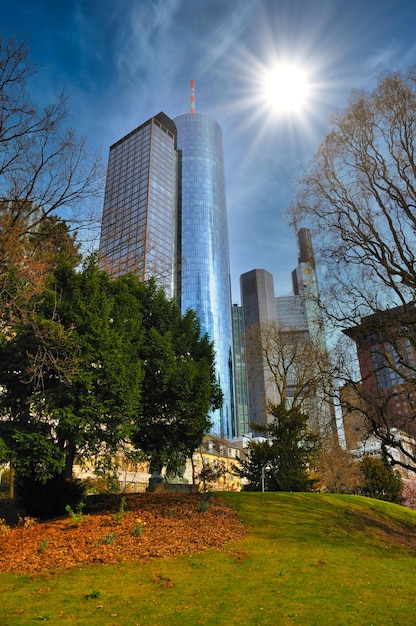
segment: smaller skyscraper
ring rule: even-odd
[[[233,334],[234,358],[235,396],[236,437],[241,437],[250,432],[248,388],[246,358],[245,330],[244,325],[243,308],[233,303],[232,312]]]
[[[241,292],[245,329],[251,334],[250,327],[259,327],[255,343],[247,342],[247,369],[249,404],[249,421],[253,423],[269,423],[274,417],[268,413],[268,402],[279,403],[284,389],[284,396],[288,405],[299,399],[299,389],[309,377],[312,384],[314,376],[313,370],[318,366],[316,359],[318,354],[325,355],[326,347],[322,317],[319,307],[319,295],[311,237],[309,229],[302,229],[298,232],[299,262],[297,267],[292,273],[293,295],[274,297],[273,275],[264,270],[253,270],[241,275]],[[312,430],[322,432],[335,431],[334,412],[333,407],[324,396],[324,392],[317,389],[313,395],[306,397],[302,404],[309,415],[309,425]],[[308,351],[300,347],[304,346],[316,347],[315,359],[311,358],[311,362],[301,363],[301,359],[306,360]],[[279,371],[283,372],[282,384],[279,388]],[[304,373],[304,380],[298,380],[302,369]],[[328,379],[328,392],[332,383]],[[319,379],[316,373],[315,380]]]
[[[159,113],[118,141],[110,147],[100,241],[100,264],[112,277],[134,272],[144,281],[154,275],[169,297],[174,297],[176,290],[176,280],[178,212],[177,208],[178,168],[178,154],[176,148],[176,126],[164,113]]]
[[[268,413],[267,406],[270,396],[269,381],[270,375],[260,347],[261,341],[261,326],[276,318],[275,301],[273,277],[270,273],[262,269],[254,269],[240,276],[240,284],[244,323],[247,340],[246,364],[248,385],[249,419],[252,424],[268,424],[272,419]]]

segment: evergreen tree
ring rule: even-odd
[[[189,311],[184,317],[175,303],[167,300],[162,290],[152,281],[143,284],[136,276],[129,275],[113,280],[104,272],[99,271],[94,255],[84,263],[82,271],[77,271],[68,263],[59,264],[49,281],[48,289],[33,304],[33,312],[10,334],[4,334],[0,343],[0,358],[3,364],[0,377],[3,392],[0,397],[0,439],[5,449],[4,456],[13,463],[19,477],[32,482],[33,492],[44,482],[56,480],[71,482],[75,457],[108,459],[109,467],[121,442],[132,442],[157,463],[167,464],[174,473],[200,444],[210,425],[208,410],[220,406],[222,397],[215,378],[213,345],[201,331],[195,314]]]
[[[399,503],[401,502],[401,492],[403,487],[403,483],[399,473],[392,468],[385,454],[381,458],[377,458],[368,456],[364,456],[360,463],[360,467],[363,478],[360,494],[369,497]]]
[[[307,428],[308,416],[298,407],[285,408],[280,404],[270,405],[269,409],[275,420],[267,426],[252,425],[254,429],[265,436],[265,441],[250,441],[248,452],[248,459],[241,462],[240,467],[236,469],[237,473],[248,480],[247,490],[260,490],[262,486],[262,474],[264,478],[264,484],[265,490],[274,491],[307,491],[311,489],[311,480],[309,476],[308,467],[313,457],[317,442],[317,437],[309,432]],[[266,466],[270,471],[265,471]]]
[[[132,437],[134,444],[150,456],[155,467],[168,466],[169,471],[176,474],[199,445],[210,427],[209,410],[221,407],[222,394],[216,382],[214,363],[214,348],[207,335],[202,335],[199,323],[194,312],[188,311],[183,317],[176,303],[166,300],[163,292],[150,283],[142,310],[145,335],[142,350],[144,373],[142,410]]]
[[[44,294],[27,323],[20,327],[12,338],[5,339],[0,346],[0,357],[4,365],[0,374],[0,382],[3,387],[0,403],[4,419],[0,423],[0,433],[9,450],[19,475],[43,482],[59,474],[70,481],[76,454],[90,458],[103,451],[114,453],[120,440],[129,436],[133,422],[140,410],[141,384],[143,376],[139,352],[142,337],[141,318],[134,292],[127,298],[115,297],[115,291],[128,291],[128,280],[120,279],[117,286],[111,282],[107,275],[98,270],[96,260],[92,257],[85,263],[82,271],[78,272],[68,264],[60,265],[51,279],[50,288]]]

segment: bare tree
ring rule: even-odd
[[[416,425],[414,400],[416,364],[416,313],[409,314],[409,303],[415,302],[416,290],[416,72],[413,68],[404,75],[396,72],[382,77],[374,90],[369,93],[354,91],[346,109],[334,116],[330,130],[301,181],[297,202],[292,208],[294,221],[308,223],[314,235],[315,252],[323,273],[320,305],[335,328],[343,330],[356,341],[360,356],[360,372],[351,372],[351,363],[339,349],[338,372],[340,383],[353,386],[361,398],[359,410],[365,410],[368,432],[375,432],[384,444],[395,445],[394,428],[404,426],[411,431]],[[407,396],[406,419],[392,420],[392,409]],[[388,313],[379,314],[393,308],[397,314],[393,323]],[[408,461],[416,463],[416,458],[411,454]]]
[[[91,215],[87,214],[87,207],[92,206],[91,200],[102,192],[103,174],[100,155],[92,153],[87,146],[85,138],[78,138],[74,130],[68,127],[69,115],[68,98],[62,93],[56,102],[41,109],[31,102],[26,81],[35,73],[29,59],[29,51],[26,42],[20,42],[12,38],[0,38],[0,275],[2,294],[8,294],[7,282],[10,277],[9,269],[21,268],[24,275],[19,287],[32,285],[44,275],[45,267],[39,255],[35,255],[38,239],[45,239],[47,230],[41,225],[51,217],[64,219],[76,229],[90,225]]]
[[[362,477],[360,471],[360,466],[356,459],[346,450],[341,447],[337,438],[333,437],[328,437],[323,443],[315,462],[315,474],[321,486],[322,490],[332,493],[354,493],[362,482]]]
[[[333,416],[331,405],[331,364],[327,351],[311,339],[307,333],[283,328],[275,319],[246,329],[246,346],[249,381],[251,376],[255,386],[257,377],[263,376],[265,381],[266,399],[269,404],[280,404],[285,407],[290,406],[302,408],[309,416],[311,429],[315,432],[333,428]]]
[[[389,305],[401,305],[415,298],[416,282],[415,254],[416,250],[416,74],[414,68],[406,75],[392,74],[381,79],[376,89],[371,93],[353,92],[349,106],[332,119],[332,128],[319,148],[307,173],[303,176],[299,196],[292,212],[297,221],[308,221],[313,234],[315,252],[325,270],[326,295],[334,297],[330,303],[326,298],[327,312],[344,327],[346,322],[355,323],[360,316],[369,314]]]
[[[67,209],[67,218],[77,213],[82,203],[93,195],[101,193],[102,187],[100,154],[94,154],[88,149],[85,138],[78,138],[74,130],[66,126],[69,119],[68,98],[62,93],[56,102],[45,107],[41,110],[32,103],[27,88],[27,80],[34,73],[28,58],[29,52],[26,42],[19,42],[11,38],[5,41],[0,38],[0,197],[11,202],[9,208],[15,221],[24,216],[26,232],[36,232],[36,227],[45,216],[58,210]]]

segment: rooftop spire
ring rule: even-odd
[[[190,84],[191,94],[190,98],[191,102],[191,108],[190,112],[191,114],[195,114],[195,81],[191,79]]]

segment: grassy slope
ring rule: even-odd
[[[316,494],[249,493],[245,494],[225,493],[224,497],[248,525],[249,531],[245,539],[229,544],[223,552],[209,552],[170,559],[156,560],[145,565],[102,566],[79,568],[46,579],[0,574],[0,625],[5,626],[37,623],[44,620],[59,624],[87,624],[111,626],[213,624],[339,626],[381,625],[416,626],[416,602],[413,583],[416,571],[416,513],[402,507],[365,498]],[[86,600],[86,595],[99,590],[101,597]]]

